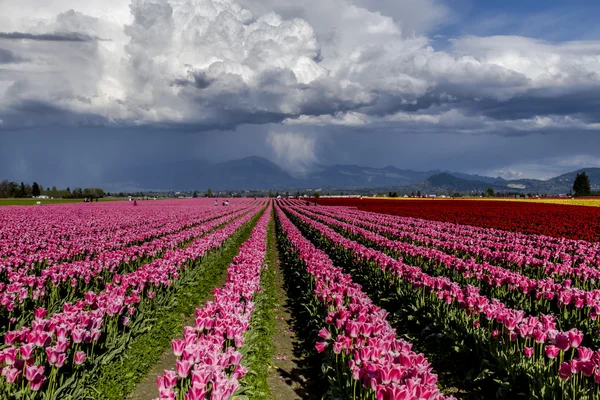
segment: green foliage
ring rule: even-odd
[[[206,196],[207,198],[211,198],[215,195],[213,195],[213,190],[212,192],[211,188],[208,188],[207,193],[206,191]]]
[[[487,197],[493,197],[495,193],[493,189],[491,188],[487,188],[486,193]]]
[[[315,192],[314,191],[313,196],[315,199],[319,199],[320,198],[320,194],[319,192]]]
[[[183,331],[185,316],[193,315],[196,307],[204,302],[213,289],[224,279],[224,274],[242,243],[248,239],[253,228],[262,213],[258,214],[220,248],[208,254],[193,267],[188,269],[180,279],[180,285],[167,304],[158,307],[147,317],[151,322],[150,329],[133,340],[119,357],[105,365],[101,365],[95,375],[97,379],[88,393],[87,397],[106,400],[112,399],[119,400],[126,398],[136,385],[147,373],[154,364],[158,362],[162,353],[170,347],[172,339],[178,337]]]
[[[245,336],[246,340],[241,350],[243,355],[242,362],[249,372],[242,380],[243,394],[253,399],[269,399],[273,398],[268,385],[268,378],[269,368],[274,351],[273,339],[276,325],[274,309],[276,305],[276,276],[275,271],[278,257],[277,253],[274,220],[270,221],[268,234],[267,267],[262,273],[261,280],[261,292],[255,297],[256,306],[253,312],[250,328]]]
[[[575,191],[575,196],[587,196],[591,195],[591,191],[590,182],[588,175],[584,172],[578,173],[574,181],[573,188],[574,193]]]
[[[33,196],[36,197],[44,194],[53,198],[92,198],[97,199],[106,196],[102,188],[84,188],[86,189],[77,188],[71,193],[70,189],[62,190],[58,190],[55,185],[50,189],[45,190],[41,185],[34,181],[32,185],[22,182],[19,184],[6,180],[2,180],[0,183],[0,198],[25,198]]]
[[[36,197],[39,196],[40,196],[41,192],[40,193],[40,188],[37,182],[34,182],[32,186],[32,195]]]
[[[23,182],[21,182],[21,183],[16,196],[18,198],[22,198],[26,196],[26,191],[25,186]]]

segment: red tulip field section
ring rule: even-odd
[[[600,400],[600,269],[599,212],[594,207],[466,201],[392,201],[329,199],[310,205],[298,200],[232,199],[230,206],[210,199],[172,200],[0,208],[0,399],[121,399],[196,400],[310,398],[388,400],[519,399]],[[287,340],[298,367],[287,371],[273,367],[277,347]],[[276,310],[287,308],[290,328],[277,333]]]
[[[337,206],[350,206],[365,211],[453,223],[525,233],[592,241],[600,241],[600,207],[591,207],[509,201],[433,200],[405,200],[353,199],[348,198],[340,199],[331,198],[318,200],[320,205]]]

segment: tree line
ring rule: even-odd
[[[34,181],[31,185],[23,182],[20,183],[4,180],[0,182],[0,198],[26,198],[37,197],[43,195],[55,198],[88,198],[92,199],[97,198],[101,198],[105,196],[105,192],[100,188],[75,188],[72,190],[68,187],[65,189],[57,189],[55,185],[50,188],[45,188],[40,184]]]

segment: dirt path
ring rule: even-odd
[[[283,274],[279,266],[279,260],[277,260],[276,271],[276,276],[277,290],[276,295],[277,305],[274,310],[276,318],[276,326],[273,341],[275,349],[268,380],[271,391],[275,399],[299,399],[310,398],[306,392],[306,386],[307,380],[303,373],[304,368],[299,342],[296,337],[292,315],[288,298],[286,294]]]

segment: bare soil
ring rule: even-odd
[[[276,294],[277,304],[274,310],[276,317],[276,327],[273,342],[275,349],[269,374],[269,384],[271,392],[275,399],[304,399],[311,398],[307,386],[306,367],[300,342],[296,336],[290,303],[284,288],[284,278],[277,260],[276,276],[277,290]]]

